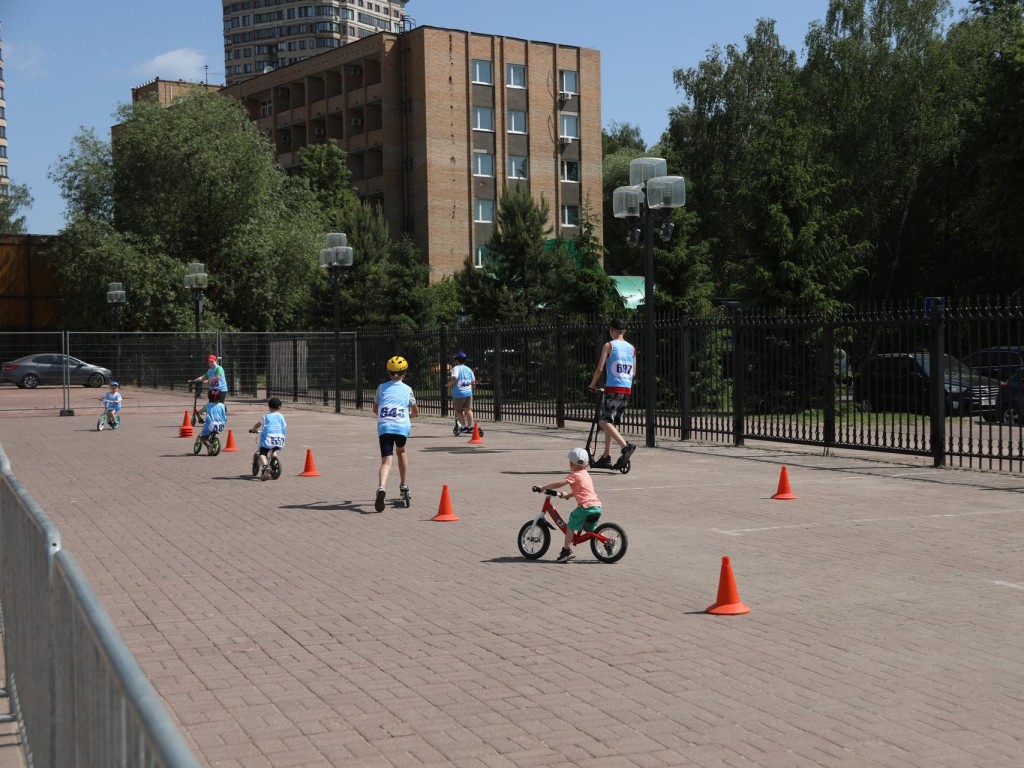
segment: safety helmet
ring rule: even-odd
[[[576,447],[571,450],[568,454],[568,458],[570,463],[575,466],[584,466],[588,464],[590,458],[588,453],[584,448]]]
[[[111,387],[117,388],[119,387],[119,383],[115,380],[111,380],[109,383],[110,388]]]
[[[459,350],[454,355],[454,359],[461,360],[459,361],[464,361],[467,357],[466,352]]]
[[[408,363],[406,359],[400,356],[394,356],[387,361],[387,370],[392,373],[402,373],[406,371],[408,367]]]

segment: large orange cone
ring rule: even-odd
[[[799,498],[791,490],[787,469],[784,465],[781,469],[779,482],[777,492],[770,498],[786,500]]]
[[[478,424],[474,423],[472,437],[468,444],[483,444],[483,441],[480,432]]]
[[[239,450],[236,444],[234,439],[232,430],[229,429],[225,446],[222,450],[222,452],[234,452]]]
[[[194,435],[194,431],[190,421],[188,411],[185,411],[183,421],[179,431],[179,437],[184,438],[192,438]]]
[[[321,475],[316,468],[311,449],[307,448],[304,471],[300,473],[300,476],[307,477],[313,477]]]
[[[454,514],[450,497],[448,485],[443,486],[438,512],[432,519],[432,521],[440,521],[444,522],[453,521],[458,521],[461,519]]]
[[[722,562],[719,587],[716,602],[706,609],[707,613],[717,615],[740,615],[749,613],[751,609],[740,601],[729,557],[724,555]]]

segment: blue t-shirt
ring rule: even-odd
[[[107,391],[103,396],[103,403],[106,411],[120,411],[122,404],[122,397],[120,393]]]
[[[221,432],[226,424],[226,410],[224,404],[220,403],[213,403],[207,406],[205,423],[202,432],[202,436],[207,436],[213,433],[217,433]]]
[[[278,412],[269,412],[262,417],[262,427],[259,442],[261,448],[283,448],[285,444],[286,432],[286,422],[282,414]]]
[[[410,409],[417,403],[412,389],[402,381],[391,380],[378,385],[374,400],[378,408],[378,435],[391,434],[409,435],[411,431]]]
[[[606,363],[606,382],[605,387],[606,391],[619,392],[630,394],[635,371],[635,350],[632,345],[620,339],[615,339],[610,342],[611,350]]]
[[[460,398],[472,396],[473,388],[475,381],[475,377],[473,372],[469,367],[464,364],[458,364],[451,369],[451,376],[455,378],[453,386],[453,398]]]
[[[228,392],[228,384],[224,370],[220,365],[216,365],[208,369],[205,378],[208,380],[210,389],[226,393]]]

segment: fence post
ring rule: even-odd
[[[494,411],[493,416],[496,423],[502,421],[502,365],[503,351],[501,329],[501,324],[500,320],[495,320],[494,337],[494,364],[493,368],[494,406]]]
[[[363,384],[362,355],[361,351],[362,345],[362,337],[360,331],[356,330],[353,336],[353,341],[354,353],[353,353],[355,372],[355,408],[361,410],[363,406]]]
[[[692,331],[689,314],[683,310],[680,320],[680,440],[687,440],[691,439],[691,406],[692,402],[691,395],[692,382],[691,371],[692,347]]]
[[[292,374],[292,396],[293,402],[298,402],[299,396],[298,353],[298,338],[292,338],[292,358],[291,362]]]
[[[824,373],[824,446],[826,450],[835,445],[836,413],[836,367],[834,329],[832,322],[825,320],[823,340]]]
[[[562,314],[557,314],[556,319],[555,331],[556,335],[555,344],[556,357],[555,370],[555,393],[556,397],[555,408],[556,428],[564,428],[565,424],[565,365],[564,354],[563,321]]]
[[[941,298],[935,298],[932,308],[930,321],[931,331],[930,356],[931,360],[929,385],[931,393],[930,411],[931,415],[930,431],[933,466],[937,468],[945,465],[945,448],[946,428],[945,415],[946,395],[944,383],[946,378],[944,345],[945,325],[945,303]]]
[[[61,342],[63,359],[62,372],[62,400],[63,406],[59,412],[59,416],[74,416],[76,412],[71,408],[70,399],[70,378],[69,365],[67,357],[70,353],[70,346],[69,331],[63,331],[61,334]]]
[[[745,411],[744,388],[746,372],[745,356],[743,346],[743,333],[742,329],[743,317],[741,308],[736,308],[732,317],[734,346],[733,355],[733,441],[736,446],[744,445],[745,423]]]
[[[441,414],[442,418],[448,417],[449,413],[447,393],[447,377],[446,362],[448,358],[446,354],[447,342],[447,330],[446,325],[442,323],[439,327],[438,334],[438,360],[439,364],[438,375],[438,379],[441,404]]]

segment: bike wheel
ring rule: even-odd
[[[270,466],[271,478],[274,480],[278,479],[281,475],[282,470],[280,462],[277,456],[275,455],[270,458]]]
[[[596,558],[602,562],[609,563],[617,562],[625,555],[628,545],[628,540],[624,531],[621,527],[613,523],[605,523],[597,527],[595,532],[607,538],[608,542],[602,542],[597,539],[590,539],[592,552]]]
[[[530,560],[540,559],[550,547],[551,535],[548,527],[531,519],[521,527],[518,537],[518,548],[523,557]]]
[[[203,446],[201,436],[197,436],[194,443],[193,447],[193,451],[194,455],[198,455],[201,451]]]
[[[100,417],[97,423],[97,431],[102,431],[104,428],[106,419],[106,415]]]
[[[210,456],[216,456],[220,453],[221,449],[221,444],[219,438],[215,435],[210,438]]]
[[[252,466],[251,470],[254,477],[259,475],[260,471],[259,452],[255,452],[253,456],[252,462]]]

